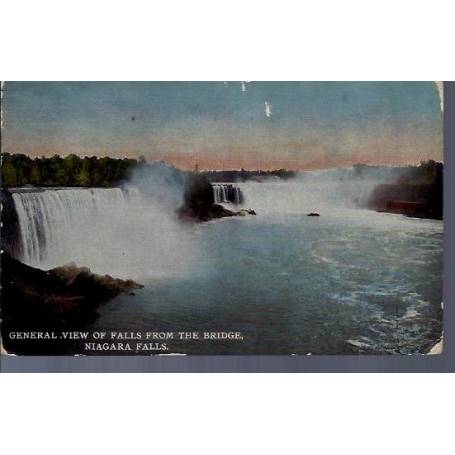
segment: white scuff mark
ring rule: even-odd
[[[439,355],[443,353],[443,338],[441,338],[430,350],[427,354],[428,355]]]
[[[444,94],[443,81],[434,81],[435,84],[440,98],[440,107],[442,113],[444,110]]]
[[[272,106],[269,102],[265,101],[265,114],[268,118],[272,116]]]
[[[8,352],[4,349],[2,344],[0,344],[0,355],[8,355]]]
[[[12,354],[5,350],[3,346],[3,343],[0,335],[0,356],[17,356],[14,354]]]
[[[241,86],[241,89],[242,93],[245,93],[249,87],[251,81],[242,81],[240,82]]]
[[[0,111],[0,129],[4,128],[3,127],[3,103],[0,103],[1,107],[2,107]],[[4,85],[5,83],[3,80],[0,84],[0,100],[4,99],[3,98]]]
[[[158,356],[185,356],[188,354],[182,353],[160,353],[162,354],[158,354]],[[154,355],[153,353],[152,355]]]

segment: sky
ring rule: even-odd
[[[196,164],[202,169],[261,169],[266,170],[282,168],[300,170],[351,166],[357,163],[395,165],[412,164],[429,159],[443,161],[442,115],[438,90],[434,82],[6,82],[3,88],[3,151],[38,156],[66,155],[73,153],[84,156],[138,157],[142,155],[148,160],[164,160],[181,169],[193,169]]]

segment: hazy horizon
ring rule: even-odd
[[[164,161],[182,170],[193,170],[197,164],[200,170],[266,170],[285,169],[299,171],[345,167],[357,164],[396,166],[414,164],[430,159],[443,162],[442,116],[438,88],[432,82],[6,82],[3,91],[3,153],[23,153],[32,157],[75,154],[81,156],[109,156],[115,158],[137,158],[142,155],[149,161]]]
[[[397,164],[368,164],[359,162],[343,166],[335,166],[320,168],[303,168],[299,169],[285,168],[226,168],[222,169],[218,168],[202,168],[198,165],[197,172],[238,172],[242,171],[249,172],[271,172],[283,170],[289,172],[309,172],[351,169],[355,166],[359,165],[362,166],[386,168],[402,168],[410,166],[419,166],[422,161],[429,161],[427,160],[423,160],[418,162],[412,162]],[[182,168],[177,166],[173,163],[165,160],[146,160],[146,163],[150,165],[157,164],[162,164],[166,166],[172,166],[177,170],[182,172],[195,171],[195,168]],[[81,158],[94,158],[99,159],[103,158],[120,159],[133,159],[138,160],[142,157],[114,157],[107,155],[83,155],[73,154]],[[40,159],[44,158],[48,159],[54,156],[58,156],[63,159],[71,154],[58,154],[43,156],[36,156],[25,153],[18,153],[2,152],[3,154],[8,153],[12,155],[15,154],[21,154],[27,156],[32,159]],[[433,160],[435,161],[444,164],[444,160]]]

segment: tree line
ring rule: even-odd
[[[59,156],[32,158],[24,154],[13,154],[5,153],[1,156],[2,164],[1,168],[2,186],[7,187],[17,187],[27,185],[51,187],[60,186],[103,187],[117,186],[130,177],[133,170],[147,165],[145,157],[139,157],[139,159],[102,157],[81,157],[71,154],[63,158]],[[443,175],[443,163],[432,160],[423,161],[417,166],[410,165],[395,168],[399,184],[431,184],[442,185]],[[283,169],[268,171],[251,171],[242,169],[240,170],[210,171],[203,171],[199,173],[209,181],[220,181],[231,182],[251,180],[260,180],[265,177],[273,176],[283,179],[294,178],[296,172]],[[363,164],[356,164],[353,168],[360,177],[370,169],[380,168]]]
[[[442,185],[443,181],[443,171],[444,167],[443,163],[431,159],[426,161],[422,161],[417,165],[409,165],[391,168],[394,172],[397,180],[395,183],[405,185]],[[353,166],[355,173],[358,177],[362,177],[365,173],[372,169],[376,169],[385,168],[382,166],[374,166],[363,164],[357,164]]]
[[[421,161],[419,166],[407,166],[407,172],[403,177],[409,179],[407,183],[416,184],[429,184],[442,185],[443,181],[443,163],[432,160],[426,161]]]
[[[2,158],[2,187],[17,187],[28,185],[47,187],[57,187],[62,186],[75,187],[108,187],[117,186],[130,177],[133,170],[147,165],[145,158],[140,156],[138,160],[128,158],[118,159],[107,157],[81,157],[71,154],[63,158],[57,154],[49,158],[45,157],[32,158],[24,154],[15,154],[3,153]],[[249,171],[242,169],[240,170],[216,171],[203,171],[198,173],[211,181],[243,181],[257,178],[274,176],[285,179],[295,176],[295,172],[289,171],[283,169],[271,171]]]
[[[2,187],[17,187],[26,185],[43,186],[54,186],[107,187],[116,186],[129,177],[133,169],[145,164],[145,160],[141,157],[139,160],[127,158],[119,159],[108,157],[81,157],[71,154],[63,158],[56,154],[50,158],[42,157],[32,158],[23,154],[14,154],[4,153],[2,157]]]
[[[242,168],[241,170],[224,170],[202,171],[201,174],[207,178],[211,182],[244,182],[250,180],[261,180],[268,177],[275,177],[283,179],[289,179],[296,176],[296,172],[291,170],[281,169],[267,171],[259,170],[246,170]]]

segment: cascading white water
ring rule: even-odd
[[[184,229],[175,221],[173,210],[165,205],[161,199],[145,196],[135,187],[128,188],[57,189],[29,190],[14,190],[12,195],[18,217],[22,247],[17,258],[29,265],[43,269],[47,269],[72,262],[82,266],[87,266],[97,273],[107,273],[123,278],[161,277],[181,272],[186,262],[179,257],[184,250],[186,260],[192,255],[187,253],[189,247]]]
[[[68,233],[81,228],[81,224],[90,223],[95,217],[113,210],[120,216],[124,215],[128,204],[137,205],[141,203],[141,196],[138,190],[134,188],[126,189],[115,188],[109,189],[66,189],[35,191],[19,191],[12,194],[18,216],[22,246],[22,261],[27,264],[38,267],[45,265],[52,256],[61,253],[62,248],[68,240]]]
[[[226,198],[225,185],[215,184],[213,185],[214,199],[215,204],[219,204],[227,202]]]
[[[303,213],[324,211],[333,213],[335,210],[352,209],[365,207],[371,193],[378,184],[391,183],[396,180],[399,174],[394,168],[379,168],[367,169],[361,176],[352,168],[339,168],[320,171],[301,172],[295,178],[287,180],[276,178],[265,179],[260,182],[251,181],[238,183],[244,199],[244,205],[249,208],[253,208],[258,214],[275,213]]]
[[[241,192],[240,187],[229,184],[216,183],[211,186],[213,186],[214,202],[217,204],[230,203],[237,204],[241,204]]]

